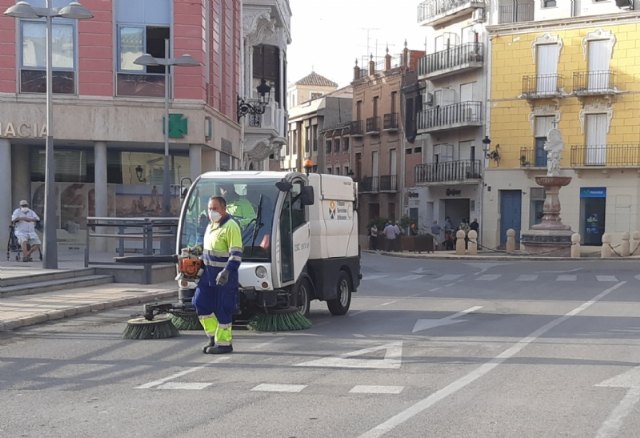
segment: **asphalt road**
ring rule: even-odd
[[[131,307],[0,334],[0,437],[111,437],[115,436],[196,437],[516,437],[636,437],[640,428],[640,329],[639,312],[640,266],[635,262],[617,261],[481,262],[409,259],[369,254],[363,255],[363,282],[346,317],[331,317],[323,303],[313,302],[311,314],[313,328],[302,332],[270,333],[235,331],[233,355],[218,357],[201,354],[205,336],[198,332],[185,332],[178,338],[154,341],[121,340],[126,318],[140,308]]]

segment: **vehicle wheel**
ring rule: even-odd
[[[310,304],[313,293],[312,285],[308,278],[302,277],[297,284],[294,291],[295,295],[297,309],[305,316],[308,316],[310,311]]]
[[[338,279],[336,287],[337,289],[337,298],[332,300],[327,300],[327,307],[332,315],[345,315],[349,310],[351,299],[351,284],[349,275],[343,270],[341,270]]]

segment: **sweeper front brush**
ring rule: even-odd
[[[170,317],[164,315],[162,316],[156,316],[153,320],[149,320],[144,317],[133,318],[127,321],[127,326],[123,333],[123,339],[164,339],[179,336],[179,332],[172,322]]]
[[[257,331],[268,331],[272,332],[302,330],[310,328],[312,325],[310,321],[295,307],[291,307],[283,309],[272,310],[267,313],[258,314],[249,324],[250,327]]]

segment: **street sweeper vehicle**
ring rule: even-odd
[[[357,291],[361,279],[358,237],[357,186],[350,177],[312,173],[308,175],[295,172],[241,171],[205,172],[190,186],[183,202],[179,220],[175,259],[178,272],[178,302],[170,304],[150,304],[145,306],[145,318],[149,320],[162,313],[168,313],[197,322],[191,301],[196,289],[204,234],[208,223],[208,204],[210,197],[228,193],[234,194],[226,196],[228,210],[241,227],[244,248],[239,273],[238,305],[235,320],[250,320],[258,315],[271,315],[277,320],[279,316],[295,314],[308,315],[311,300],[324,301],[332,315],[343,315],[348,312],[353,292]],[[235,204],[245,203],[245,208],[238,209]]]

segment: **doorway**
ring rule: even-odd
[[[469,223],[470,207],[470,199],[445,199],[444,204],[445,218],[449,217],[453,226],[457,230],[463,220]]]
[[[605,230],[606,200],[606,187],[591,187],[593,188],[582,187],[580,190],[580,232],[583,237],[583,244],[590,246],[600,246],[602,242],[602,236]]]
[[[506,234],[508,229],[514,229],[516,242],[519,243],[521,228],[521,204],[522,192],[519,190],[500,190],[500,246],[505,248],[507,238]]]

